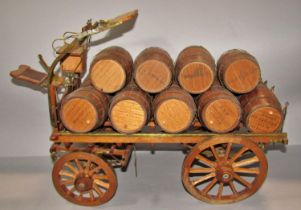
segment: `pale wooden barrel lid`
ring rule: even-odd
[[[147,118],[147,113],[145,109],[137,102],[133,100],[129,99],[125,99],[127,100],[122,100],[116,103],[111,109],[110,114],[110,118],[114,128],[120,132],[129,133],[133,133],[138,131],[145,125]]]
[[[251,132],[264,133],[271,133],[276,131],[281,127],[282,121],[282,113],[280,113],[278,109],[268,106],[265,106],[255,109],[248,115],[247,119],[247,123],[248,128]]]
[[[214,80],[214,73],[210,67],[204,63],[198,62],[191,62],[193,63],[189,63],[183,67],[179,73],[178,78],[179,83],[182,88],[189,92],[193,94],[197,94],[203,92],[204,92],[209,89],[212,84]]]
[[[75,132],[87,132],[94,128],[96,126],[98,113],[94,106],[87,100],[80,98],[72,98],[64,103],[61,110],[61,118],[63,122],[63,123],[68,130]]]
[[[230,64],[224,74],[224,83],[227,88],[232,91],[236,93],[245,93],[249,92],[255,88],[260,81],[261,79],[261,75],[259,66],[253,61],[249,59],[240,59]]]
[[[106,93],[112,93],[116,92],[121,89],[125,85],[126,81],[126,73],[124,69],[121,65],[121,64],[114,60],[107,59],[103,59],[94,64],[91,70],[90,77],[92,83],[95,88]]]
[[[151,93],[156,93],[160,92],[168,87],[171,81],[172,77],[172,73],[169,67],[164,63],[160,61],[154,59],[152,60],[148,60],[144,62],[137,67],[135,76],[135,80],[138,86],[145,91]]]
[[[161,103],[159,105],[156,110],[155,117],[156,115],[156,120],[159,125],[162,129],[163,130],[169,133],[177,133],[182,131],[188,128],[190,125],[193,119],[193,112],[189,106],[183,101],[176,99],[167,99],[169,100],[165,100]]]
[[[208,129],[217,132],[221,133],[225,133],[230,131],[234,129],[238,124],[240,120],[241,112],[240,106],[236,103],[231,100],[227,99],[217,99],[219,100],[214,100],[207,104],[202,111],[202,117],[205,124]]]

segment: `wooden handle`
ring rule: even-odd
[[[48,75],[45,73],[39,72],[35,70],[33,70],[30,66],[26,65],[20,65],[18,69],[10,72],[10,76],[17,80],[22,81],[24,81],[30,83],[34,85],[41,86],[42,83],[44,82]]]

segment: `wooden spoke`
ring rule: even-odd
[[[63,181],[62,180],[61,185],[66,185],[64,186],[74,184],[74,181],[76,180],[72,179],[68,179]]]
[[[222,181],[219,186],[219,187],[217,195],[218,198],[221,198],[224,186],[224,184]]]
[[[78,169],[81,174],[83,171],[84,171],[82,166],[79,160],[77,159],[75,159],[75,162]]]
[[[197,185],[213,177],[215,177],[215,173],[210,173],[210,174],[203,176],[202,177],[197,179],[192,182],[192,185],[196,186]]]
[[[94,200],[94,197],[93,190],[89,190],[89,195],[91,200]]]
[[[68,195],[72,195],[76,190],[76,188],[74,186],[69,190],[67,192]]]
[[[258,145],[248,139],[243,139],[238,137],[222,136],[215,136],[194,146],[184,160],[182,170],[182,181],[184,186],[188,192],[198,199],[210,203],[231,203],[245,199],[255,193],[263,183],[267,174],[267,161],[264,153],[258,146]],[[219,156],[217,149],[221,145],[223,145],[224,153],[223,151],[224,156]],[[212,160],[203,155],[202,154],[206,151],[213,155]],[[244,177],[248,174],[252,174],[252,181],[249,181]],[[201,167],[194,161],[197,160],[205,165],[204,167]],[[242,185],[241,189],[237,187],[238,183]],[[251,156],[243,154],[247,151]],[[226,193],[228,186],[230,193]],[[234,148],[239,148],[235,153]],[[212,190],[214,186],[218,190]],[[256,167],[251,164],[257,163]]]
[[[214,167],[215,165],[216,164],[212,161],[211,161],[203,156],[199,154],[195,157],[195,158],[201,162],[202,163],[203,163],[208,166]]]
[[[89,171],[91,166],[91,160],[89,160],[91,159],[87,160],[87,162],[85,166],[85,172],[87,175]]]
[[[201,191],[205,194],[207,194],[217,182],[216,176],[215,178],[211,180],[211,182]]]
[[[219,158],[217,152],[216,154],[216,150],[215,147],[211,145],[210,148],[214,157],[217,162],[219,162]]]
[[[245,186],[250,189],[252,187],[251,183],[250,183],[240,176],[238,174],[234,173],[234,178],[238,181]]]
[[[215,169],[213,168],[191,168],[189,171],[189,173],[210,173],[215,171]]]
[[[246,147],[242,147],[231,159],[231,162],[234,162],[236,160],[244,153],[248,150],[250,150]]]
[[[76,176],[79,172],[71,163],[67,162],[66,164],[65,162],[65,166],[71,170]]]
[[[106,180],[108,180],[108,177],[105,175],[101,175],[95,174],[91,177],[93,177],[93,179]]]
[[[90,176],[94,174],[99,172],[101,170],[101,166],[98,166],[89,171],[89,174]]]
[[[82,199],[83,199],[83,192],[79,191],[79,198]]]
[[[231,142],[227,144],[226,150],[224,158],[224,160],[228,160],[232,147],[232,143]]]
[[[254,157],[242,160],[238,162],[233,163],[232,166],[233,168],[238,167],[240,167],[250,165],[259,161],[258,157],[254,156]]]
[[[117,183],[116,176],[110,165],[102,159],[95,155],[87,153],[81,152],[73,152],[63,156],[55,162],[52,173],[52,177],[54,185],[58,193],[67,200],[76,204],[87,206],[94,206],[102,204],[110,200],[114,195],[116,191],[117,187]],[[93,165],[94,169],[91,169]]]
[[[76,175],[62,170],[62,171],[59,172],[60,177],[61,176],[64,176],[69,177],[75,179],[76,177]]]
[[[93,188],[100,197],[104,195],[104,192],[101,191],[97,185],[93,184]]]
[[[238,193],[234,184],[233,181],[230,181],[229,184],[230,188],[234,195],[238,195],[236,194]]]
[[[106,189],[109,189],[110,186],[109,183],[104,182],[98,179],[94,179],[94,182],[95,184],[100,186]]]
[[[233,168],[234,172],[240,173],[255,174],[259,174],[259,172],[260,172],[258,168],[245,168],[235,167],[237,168]]]

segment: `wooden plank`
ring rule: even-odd
[[[204,140],[217,136],[221,137],[246,138],[257,143],[265,143],[263,144],[272,143],[281,143],[286,144],[288,143],[287,134],[285,133],[258,134],[248,133],[241,133],[219,134],[202,132],[196,133],[183,133],[179,134],[157,133],[137,133],[133,134],[109,133],[89,133],[81,134],[66,132],[56,132],[54,131],[51,136],[49,140],[56,142],[63,142],[86,143],[136,143],[134,144],[145,143],[198,143]]]

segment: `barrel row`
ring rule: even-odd
[[[142,90],[151,94],[155,94],[167,89],[172,84],[176,81],[179,86],[191,94],[200,94],[206,91],[210,88],[214,81],[216,73],[223,85],[230,91],[236,94],[242,94],[247,93],[253,90],[261,80],[261,76],[259,64],[254,57],[244,50],[230,50],[224,53],[219,59],[216,67],[214,58],[207,49],[201,46],[189,46],[180,52],[174,64],[170,55],[163,49],[156,47],[145,48],[137,57],[134,62],[129,52],[120,47],[114,46],[103,50],[95,56],[90,66],[89,77],[94,87],[99,90],[110,94],[120,91],[128,83],[133,79]]]
[[[227,133],[239,128],[241,121],[249,131],[257,133],[268,133],[277,132],[282,127],[283,117],[281,106],[273,92],[261,82],[252,92],[237,97],[221,85],[216,79],[208,91],[194,98],[188,92],[181,88],[176,84],[171,85],[168,89],[160,93],[153,97],[138,87],[135,83],[131,83],[121,91],[112,97],[96,89],[90,84],[85,82],[83,86],[63,98],[60,109],[60,115],[63,125],[69,130],[73,132],[82,133],[89,132],[102,126],[105,121],[109,118],[114,129],[122,133],[133,133],[141,131],[145,125],[153,119],[164,132],[171,133],[178,133],[187,130],[195,120],[199,120],[204,127],[210,131],[218,133]]]

